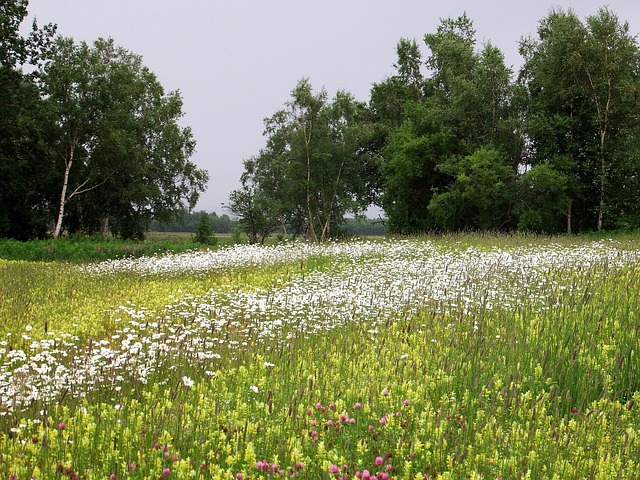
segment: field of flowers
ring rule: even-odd
[[[0,479],[271,479],[275,478],[388,480],[461,479],[640,479],[640,244],[635,237],[600,240],[567,238],[452,236],[405,240],[358,241],[318,245],[291,243],[265,247],[240,245],[218,249],[78,265],[0,260]]]

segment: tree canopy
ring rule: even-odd
[[[638,135],[640,108],[640,52],[636,37],[630,34],[629,25],[621,21],[605,7],[582,23],[573,12],[555,11],[540,22],[537,39],[524,39],[520,49],[525,61],[520,78],[528,93],[525,125],[530,147],[529,164],[533,171],[543,167],[554,180],[546,185],[550,195],[557,197],[565,207],[566,227],[567,231],[638,226],[639,214],[638,181],[639,167]],[[533,203],[528,210],[537,210],[542,206]]]
[[[361,214],[371,201],[368,181],[372,159],[366,146],[370,135],[365,104],[358,102],[348,93],[339,90],[330,102],[325,90],[315,93],[308,79],[302,79],[291,93],[291,98],[281,110],[265,120],[266,147],[255,157],[245,162],[245,172],[242,178],[242,188],[232,192],[228,209],[241,217],[240,221],[252,241],[261,241],[278,226],[286,233],[298,234],[314,241],[323,241],[337,235],[347,213]]]
[[[522,39],[519,49],[525,63],[517,74],[506,66],[501,49],[489,43],[478,46],[472,20],[465,15],[442,20],[435,32],[424,34],[425,55],[416,40],[400,39],[396,47],[396,73],[372,85],[369,104],[358,103],[342,91],[330,105],[324,92],[313,94],[306,79],[298,84],[285,108],[267,121],[267,147],[246,165],[242,190],[231,194],[236,201],[242,192],[271,222],[262,225],[274,229],[278,218],[283,229],[293,226],[313,240],[326,238],[325,231],[335,231],[339,217],[351,209],[359,213],[368,201],[383,207],[390,233],[418,233],[427,231],[488,230],[524,230],[549,233],[640,227],[640,134],[640,50],[628,24],[622,22],[606,7],[583,22],[571,11],[555,10],[540,21],[537,37]],[[232,201],[233,211],[245,220],[255,213],[247,204]]]
[[[245,161],[240,187],[231,193],[227,207],[253,242],[261,242],[275,230],[320,242],[343,233],[346,216],[361,217],[371,204],[383,208],[388,232],[405,234],[429,231],[486,230],[522,230],[553,233],[640,227],[640,47],[629,26],[606,7],[581,21],[572,10],[554,10],[541,20],[536,34],[519,42],[524,65],[516,73],[506,66],[502,50],[490,43],[478,44],[472,20],[465,15],[441,20],[435,31],[425,34],[421,42],[403,37],[396,45],[395,73],[373,83],[367,103],[356,99],[347,91],[314,90],[310,79],[301,78],[281,108],[264,120],[265,146]],[[111,233],[128,238],[142,238],[151,223],[168,222],[194,207],[209,177],[191,161],[196,145],[190,129],[181,124],[183,102],[179,92],[166,92],[140,56],[105,38],[86,43],[59,36],[55,25],[33,25],[25,36],[18,29],[27,17],[28,0],[10,0],[0,4],[0,237],[27,239],[67,233]]]
[[[5,88],[0,89],[1,130],[0,157],[1,189],[0,236],[24,239],[45,236],[48,232],[56,238],[63,232],[103,233],[110,232],[125,238],[142,238],[152,219],[165,220],[187,208],[193,208],[208,179],[208,174],[190,161],[196,145],[190,129],[179,124],[182,114],[182,101],[179,92],[166,93],[154,74],[145,67],[141,57],[116,45],[113,39],[98,39],[91,44],[55,35],[55,26],[40,28],[35,24],[28,38],[20,37],[18,30],[27,13],[27,0],[11,0],[0,7],[1,60],[0,81]],[[26,62],[34,64],[29,74],[24,74],[20,65]]]

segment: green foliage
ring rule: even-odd
[[[207,174],[188,160],[196,147],[190,129],[180,127],[176,121],[182,116],[182,99],[177,91],[166,94],[155,76],[143,65],[140,57],[116,46],[112,40],[99,39],[91,46],[85,43],[77,45],[70,39],[61,39],[41,78],[52,124],[60,126],[52,138],[55,157],[64,161],[52,163],[59,173],[59,184],[56,226],[53,233],[54,237],[60,234],[64,224],[70,232],[80,231],[91,234],[109,231],[123,238],[142,239],[152,218],[166,219],[186,208],[193,208],[207,181]]]
[[[200,214],[200,220],[197,231],[194,237],[194,241],[201,244],[208,245],[217,245],[217,239],[213,233],[210,217],[205,211]]]
[[[411,83],[421,82],[421,86],[413,89],[425,94],[402,96],[402,119],[398,126],[398,109],[387,119],[379,118],[383,124],[393,126],[382,149],[383,161],[380,169],[383,187],[382,204],[389,220],[390,231],[396,233],[420,232],[435,228],[447,230],[470,229],[507,229],[513,227],[511,207],[515,181],[523,143],[517,112],[517,90],[510,82],[511,71],[505,67],[503,54],[495,47],[487,44],[480,53],[474,50],[475,42],[472,22],[465,16],[456,19],[443,20],[436,33],[425,35],[425,42],[432,52],[425,62],[433,74],[427,78],[413,74]],[[408,59],[417,59],[416,44],[399,43],[398,76],[393,77],[396,83],[406,83],[408,78],[406,72]],[[392,83],[388,82],[384,91],[378,85],[372,92],[375,107],[382,105]],[[391,111],[378,108],[383,117]]]
[[[196,233],[203,214],[208,214],[211,225],[212,232],[219,234],[229,234],[233,232],[237,220],[232,220],[227,214],[219,215],[215,212],[195,211],[190,212],[185,210],[180,212],[174,217],[165,222],[155,220],[150,223],[150,232],[183,232]]]
[[[389,283],[378,293],[367,291],[373,303],[388,301],[398,272],[380,273],[381,253],[370,253],[363,257],[315,256],[278,265],[231,266],[201,275],[145,276],[128,273],[92,276],[68,265],[0,261],[0,309],[2,345],[3,361],[11,358],[18,377],[28,385],[29,375],[44,377],[55,355],[60,359],[57,380],[102,356],[104,368],[95,370],[96,388],[84,393],[75,381],[65,393],[48,400],[36,399],[17,410],[5,402],[0,417],[0,475],[7,478],[51,478],[77,475],[81,478],[241,478],[337,478],[336,470],[353,478],[365,469],[381,478],[484,478],[637,478],[640,449],[637,426],[640,421],[640,360],[637,356],[640,276],[636,267],[638,235],[598,243],[586,238],[482,235],[452,235],[381,244],[399,254],[408,246],[431,245],[430,254],[401,260],[414,268],[438,254],[443,261],[427,284],[451,277],[452,285],[464,282],[472,299],[487,299],[495,287],[505,294],[497,303],[451,304],[420,294],[420,308],[394,311],[389,317],[371,316],[348,305],[349,321],[335,327],[326,316],[317,331],[301,331],[299,322],[272,322],[267,306],[255,302],[258,298],[276,302],[283,289],[291,301],[330,279],[337,280],[352,265],[351,288],[358,288],[367,274]],[[541,263],[561,254],[577,255],[575,263],[511,264],[525,248]],[[153,347],[155,362],[140,382],[137,361]],[[225,318],[223,312],[240,304],[243,291],[251,301],[243,314]],[[304,305],[304,316],[313,316],[329,298]],[[132,353],[124,366],[108,353],[120,349]],[[616,264],[597,256],[612,247]],[[305,277],[306,291],[295,292],[296,281]],[[412,282],[400,285],[402,294],[412,291]],[[454,270],[465,257],[469,261],[463,270]],[[271,333],[266,326],[281,324],[282,329]],[[494,260],[483,268],[482,255]],[[352,244],[348,248],[356,252],[364,244]],[[207,350],[194,347],[207,341]]]
[[[445,156],[450,148],[452,138],[447,132],[439,131],[426,108],[420,105],[415,105],[405,122],[393,133],[385,150],[385,158],[381,166],[384,189],[381,199],[388,218],[390,233],[414,233],[423,232],[434,227],[433,220],[429,215],[427,209],[434,192],[445,184],[447,177],[437,169],[439,159]]]
[[[308,79],[300,80],[283,108],[265,120],[266,147],[246,162],[241,188],[232,192],[228,208],[239,216],[239,223],[251,243],[262,243],[273,232],[321,241],[342,235],[347,215],[359,216],[372,203],[384,208],[391,233],[412,233],[433,230],[520,229],[549,232],[637,228],[640,217],[640,188],[638,118],[640,107],[640,48],[629,27],[606,7],[582,21],[571,11],[554,10],[540,21],[536,38],[523,39],[520,48],[525,64],[515,80],[499,48],[489,44],[478,47],[472,20],[465,15],[442,20],[436,30],[422,37],[429,53],[423,56],[417,41],[403,38],[396,44],[396,73],[373,85],[368,105],[339,90],[331,100],[325,90],[314,92]],[[150,228],[176,229],[175,218],[193,209],[209,177],[189,160],[196,146],[190,129],[179,126],[183,103],[178,91],[166,93],[154,74],[143,65],[141,57],[102,38],[90,44],[59,36],[54,42],[55,25],[33,26],[25,36],[19,32],[28,8],[27,0],[11,0],[0,4],[0,236],[23,240],[67,233],[109,234],[140,241]],[[213,231],[237,231],[229,218],[209,216]],[[187,216],[188,231],[196,233],[200,225]],[[27,74],[21,70],[26,63],[32,64]]]
[[[44,262],[64,262],[75,263],[94,262],[122,258],[161,254],[169,252],[182,252],[200,248],[200,244],[193,241],[154,241],[134,242],[113,238],[108,238],[99,236],[89,237],[81,235],[75,235],[56,239],[24,241],[19,241],[11,239],[0,239],[0,258],[10,260]]]
[[[566,227],[566,215],[569,209],[570,202],[569,191],[569,176],[555,170],[553,164],[558,165],[562,162],[557,159],[553,162],[534,166],[522,175],[518,186],[520,190],[518,197],[519,201],[516,210],[518,218],[518,230],[552,233],[556,233],[564,231]]]
[[[140,57],[116,46],[112,40],[97,39],[92,45],[61,37],[54,38],[56,27],[48,24],[40,29],[35,21],[27,37],[20,36],[19,27],[27,15],[28,1],[10,0],[0,6],[0,236],[19,239],[44,238],[49,231],[55,238],[63,233],[112,233],[123,238],[142,240],[152,218],[167,220],[181,209],[193,208],[208,179],[207,173],[188,160],[196,147],[190,129],[178,126],[177,120],[182,116],[182,99],[177,91],[166,94],[155,76],[143,65]],[[28,75],[19,70],[27,62],[33,64]]]
[[[234,215],[238,217],[238,230],[246,234],[251,244],[263,244],[269,236],[281,223],[281,217],[285,215],[284,208],[273,194],[275,192],[268,190],[265,184],[269,177],[260,171],[261,166],[268,168],[264,165],[266,153],[259,158],[247,159],[244,163],[245,171],[241,177],[242,187],[230,192],[229,203],[225,208]]]
[[[526,62],[520,77],[528,88],[527,134],[532,143],[532,165],[549,164],[558,172],[567,175],[568,182],[564,194],[569,198],[568,209],[565,213],[574,230],[601,229],[614,227],[619,218],[634,218],[638,201],[635,180],[638,176],[637,147],[637,124],[640,101],[640,81],[637,75],[640,64],[640,51],[636,37],[630,34],[628,25],[623,23],[608,9],[602,9],[595,15],[589,16],[584,24],[571,12],[555,11],[540,22],[537,40],[529,39],[522,43],[521,50]],[[539,213],[542,217],[555,215],[553,209]],[[565,165],[554,165],[559,158]],[[569,168],[565,167],[569,158]]]
[[[34,23],[28,37],[21,36],[19,29],[27,14],[27,0],[10,0],[0,3],[0,237],[11,237],[20,239],[41,238],[46,234],[48,217],[46,209],[47,195],[51,190],[45,144],[46,138],[45,133],[49,125],[43,115],[43,103],[36,86],[34,74],[25,74],[20,69],[25,62],[37,65],[47,52],[56,27],[49,24],[41,29]]]
[[[47,151],[43,144],[44,139],[43,131],[47,126],[46,119],[41,115],[42,103],[32,78],[8,67],[0,66],[0,237],[11,237],[23,240],[30,238],[42,238],[46,235],[49,218],[46,208],[48,194],[52,193],[50,172],[47,160]]]
[[[11,68],[28,63],[36,64],[47,55],[51,40],[56,30],[56,26],[51,23],[39,29],[37,22],[33,22],[31,30],[26,38],[20,35],[20,27],[27,16],[28,0],[5,0],[0,5],[0,68]]]
[[[429,204],[429,211],[434,218],[436,227],[443,230],[479,229],[484,230],[508,230],[512,221],[511,208],[514,195],[515,173],[505,154],[494,149],[482,148],[476,152],[457,161],[450,161],[440,167],[442,171],[454,177],[455,181],[442,193],[436,193]]]
[[[229,209],[240,217],[240,221],[252,242],[259,242],[278,225],[286,236],[290,233],[301,235],[313,241],[324,241],[337,235],[347,213],[360,214],[371,203],[372,193],[369,187],[374,161],[367,146],[372,135],[365,121],[366,107],[346,92],[340,90],[329,103],[326,91],[314,92],[309,81],[304,79],[297,84],[284,108],[265,120],[267,146],[255,157],[246,161],[242,188],[233,192]]]
[[[349,218],[345,220],[344,230],[347,235],[358,236],[384,236],[386,233],[386,228],[384,220],[380,219],[374,219],[368,218],[364,219],[356,218]]]
[[[489,44],[477,52],[474,27],[468,16],[443,20],[436,31],[423,37],[430,52],[426,59],[429,77],[420,73],[421,56],[416,43],[403,38],[398,44],[397,74],[372,87],[370,106],[376,134],[372,147],[381,157],[379,172],[382,192],[378,199],[386,212],[391,233],[406,233],[440,229],[521,229],[549,232],[613,228],[632,228],[637,225],[638,195],[637,129],[640,100],[640,82],[637,75],[640,63],[640,50],[628,27],[606,8],[582,22],[572,12],[554,11],[541,21],[537,40],[527,39],[520,44],[525,63],[515,83],[499,49]],[[500,159],[471,167],[468,161],[480,151],[500,151]]]

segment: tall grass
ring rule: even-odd
[[[202,249],[203,245],[196,243],[190,238],[167,239],[156,237],[158,239],[143,241],[125,241],[109,237],[95,236],[97,237],[73,236],[55,239],[37,240],[23,242],[9,239],[0,239],[0,258],[8,260],[16,260],[40,262],[62,262],[79,263],[103,261],[108,259],[137,257],[175,252]]]
[[[84,269],[59,264],[3,263],[3,288],[17,290],[19,301],[1,304],[5,323],[11,326],[1,349],[0,478],[359,478],[363,479],[488,478],[637,478],[640,474],[638,330],[640,326],[638,251],[632,238],[609,241],[460,236],[305,248],[227,249],[223,268],[208,258],[209,270],[201,270],[184,256],[171,257],[185,267],[149,276],[150,263],[123,262]],[[56,311],[44,333],[45,314],[26,325],[18,305],[25,301]],[[84,299],[85,310],[74,304],[72,291]],[[99,328],[80,327],[87,316]]]

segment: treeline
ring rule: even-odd
[[[151,222],[149,230],[155,232],[178,232],[197,233],[202,229],[203,225],[208,225],[212,234],[232,234],[238,232],[241,226],[239,220],[235,218],[231,218],[226,214],[219,215],[215,212],[197,211],[183,211],[169,221],[162,222],[155,220]],[[386,231],[384,223],[380,220],[364,218],[345,218],[343,233],[353,236],[381,236],[385,235]],[[203,222],[203,215],[207,218]]]
[[[197,233],[204,223],[208,224],[212,233],[227,234],[234,233],[238,224],[237,220],[231,218],[226,214],[218,216],[216,212],[209,213],[205,211],[183,211],[168,221],[161,221],[155,220],[150,223],[150,231],[159,232],[182,232]],[[203,216],[207,217],[203,223]]]
[[[435,32],[424,35],[425,55],[416,40],[399,40],[394,74],[374,84],[367,104],[340,90],[331,100],[324,90],[315,93],[308,78],[300,81],[283,108],[265,120],[265,148],[246,161],[240,188],[230,194],[229,206],[253,242],[259,242],[276,229],[320,241],[333,236],[343,228],[346,214],[360,215],[371,203],[383,208],[389,232],[405,234],[432,231],[475,230],[561,232],[638,228],[640,221],[640,49],[628,25],[605,7],[582,22],[572,11],[555,10],[540,21],[536,36],[520,40],[523,67],[516,73],[505,65],[503,53],[491,43],[478,46],[472,21],[466,16],[442,21]]]
[[[0,236],[23,240],[78,233],[88,234],[111,233],[123,238],[143,238],[153,219],[166,221],[185,208],[193,208],[206,185],[208,174],[190,161],[196,145],[189,128],[179,126],[178,120],[182,115],[182,100],[178,92],[165,92],[155,75],[143,65],[141,57],[118,46],[110,39],[99,39],[90,45],[57,35],[55,25],[38,26],[35,21],[28,36],[21,36],[19,29],[27,15],[28,0],[4,0],[0,4]]]
[[[436,31],[425,35],[423,48],[415,39],[399,40],[394,74],[373,84],[368,102],[359,101],[343,90],[330,99],[326,91],[315,91],[307,78],[300,81],[283,107],[265,120],[265,147],[245,162],[240,188],[231,193],[227,209],[252,242],[260,242],[274,232],[320,241],[349,232],[349,217],[359,218],[373,204],[384,210],[386,229],[391,233],[470,230],[522,230],[548,233],[637,228],[640,224],[640,48],[628,25],[605,7],[582,21],[571,11],[556,10],[540,20],[537,35],[519,42],[524,64],[517,73],[506,67],[501,49],[491,44],[477,45],[472,21],[466,16],[442,20]],[[172,224],[195,205],[209,177],[189,160],[196,145],[189,128],[179,126],[183,102],[178,92],[166,92],[153,73],[143,65],[141,57],[116,45],[112,39],[99,39],[90,45],[57,35],[55,25],[34,26],[26,37],[18,31],[27,14],[28,0],[11,0],[0,3],[0,237],[25,239],[72,234],[110,233],[123,238],[143,238],[148,228]],[[231,228],[224,216],[209,219],[214,229]]]

